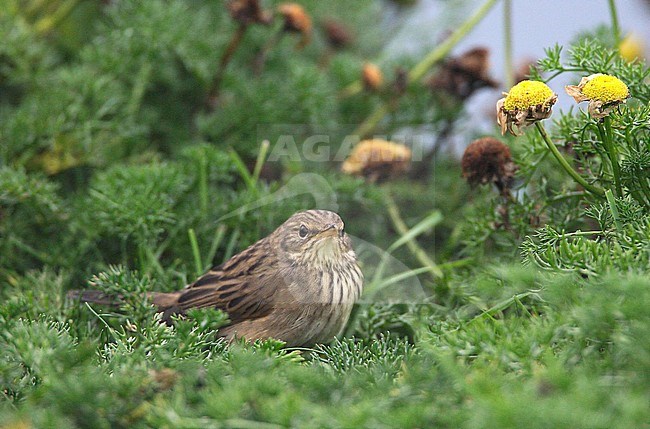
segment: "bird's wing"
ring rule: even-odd
[[[285,281],[275,268],[274,256],[270,252],[263,255],[262,251],[269,251],[258,245],[254,245],[229,260],[220,266],[213,268],[179,293],[177,304],[180,310],[186,310],[192,308],[214,307],[227,312],[232,323],[263,317],[270,313],[278,296],[278,292],[285,288]]]

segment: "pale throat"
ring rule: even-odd
[[[336,265],[340,263],[343,251],[337,237],[330,236],[322,238],[315,244],[314,249],[316,262],[322,265]]]

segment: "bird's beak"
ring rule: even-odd
[[[329,237],[329,236],[333,237],[338,236],[338,230],[335,224],[330,224],[324,229],[319,232],[318,235],[324,237]]]

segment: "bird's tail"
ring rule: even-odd
[[[119,307],[123,301],[121,295],[110,295],[97,290],[70,290],[67,295],[69,299],[78,301],[103,305],[113,307]],[[159,312],[163,312],[163,320],[169,319],[172,315],[180,312],[178,304],[179,293],[148,292],[146,296],[157,308]]]
[[[67,293],[67,297],[72,300],[77,300],[81,302],[93,303],[102,305],[113,306],[119,306],[121,301],[121,297],[113,295],[108,295],[103,292],[96,290],[72,290]]]

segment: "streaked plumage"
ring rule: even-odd
[[[152,293],[152,300],[166,318],[191,308],[215,307],[228,313],[231,321],[230,325],[221,329],[220,334],[227,338],[244,337],[248,339],[275,338],[285,341],[288,346],[302,346],[328,341],[341,332],[348,319],[353,305],[361,293],[363,278],[341,218],[334,212],[323,210],[309,210],[295,214],[268,236],[260,240],[219,266],[213,268],[181,291],[170,293]],[[85,301],[100,302],[95,291],[85,291],[78,295]]]

